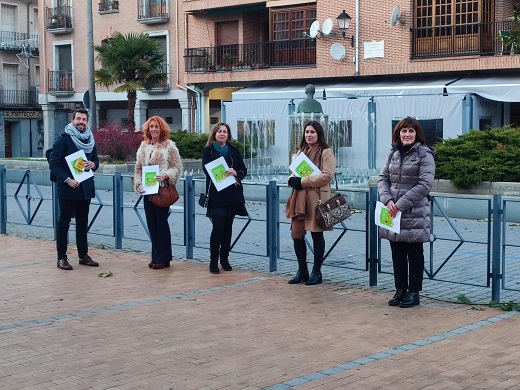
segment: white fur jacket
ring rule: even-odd
[[[176,183],[183,173],[183,168],[178,149],[173,141],[167,139],[166,141],[153,145],[146,141],[142,141],[136,155],[136,159],[134,179],[134,189],[137,189],[137,185],[142,182],[142,167],[148,165],[159,165],[159,173],[166,173],[169,177],[171,183]]]

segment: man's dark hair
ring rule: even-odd
[[[77,113],[79,113],[87,115],[87,119],[89,118],[88,111],[89,110],[83,109],[79,108],[81,109],[76,109],[73,114],[73,119],[75,118]]]

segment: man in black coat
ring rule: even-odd
[[[83,109],[79,109],[74,112],[72,122],[65,127],[65,132],[55,140],[49,162],[51,171],[57,179],[57,194],[59,205],[59,212],[56,241],[57,253],[57,267],[64,270],[70,270],[74,269],[68,262],[67,253],[68,233],[72,216],[76,221],[76,243],[80,265],[92,266],[96,267],[100,264],[93,260],[88,254],[87,232],[88,228],[88,216],[91,199],[95,197],[94,177],[79,182],[74,179],[65,157],[82,149],[85,153],[87,160],[84,164],[84,170],[97,171],[99,164],[97,150],[92,132],[88,126],[88,112]]]

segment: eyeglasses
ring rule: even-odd
[[[414,128],[404,128],[399,131],[402,133],[414,133],[416,132]]]

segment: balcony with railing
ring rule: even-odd
[[[158,76],[155,80],[151,80],[144,85],[142,92],[150,94],[157,94],[166,93],[170,90],[169,77],[170,73],[168,64],[164,64],[163,67],[162,72],[156,74]]]
[[[73,31],[72,15],[72,7],[68,6],[61,6],[59,7],[46,8],[45,13],[45,23],[46,29],[49,33],[56,34],[62,34],[69,33]]]
[[[167,0],[138,0],[138,21],[143,24],[154,24],[165,23],[169,21],[169,15],[167,5]]]
[[[38,91],[10,90],[0,90],[0,108],[39,108],[40,106],[38,103]]]
[[[295,40],[229,45],[224,45],[211,47],[193,48],[185,49],[184,54],[186,71],[190,73],[205,73],[218,71],[241,70],[248,70],[268,68],[272,67],[315,66],[316,62],[316,41],[307,39],[297,39]]]
[[[73,77],[73,70],[62,70],[52,71],[48,70],[47,84],[48,86],[48,93],[55,96],[69,96],[74,94]]]
[[[514,21],[500,21],[502,22],[468,24],[464,25],[449,25],[421,28],[412,28],[412,58],[444,57],[453,56],[480,55],[502,55],[511,53],[511,46],[507,41],[508,32],[520,28]]]
[[[0,50],[13,51],[20,51],[24,49],[27,51],[35,52],[39,52],[39,35],[30,34],[7,31],[0,31]]]

